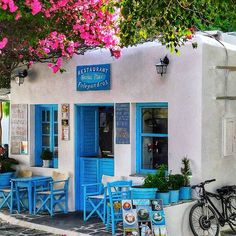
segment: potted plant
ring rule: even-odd
[[[48,168],[50,167],[50,162],[53,158],[53,152],[48,149],[44,149],[41,154],[41,158],[43,161],[43,167]]]
[[[18,164],[19,164],[18,160],[14,159],[15,158],[10,158],[8,155],[8,151],[6,147],[4,148],[0,146],[0,187],[5,186],[9,186],[10,184],[10,179],[14,176],[15,172],[14,166]]]
[[[167,171],[167,166],[165,165],[160,165],[160,166],[156,175],[156,182],[158,190],[157,191],[157,197],[158,199],[162,199],[164,205],[168,205],[170,202],[169,184],[169,178],[166,173]]]
[[[179,195],[180,187],[183,186],[184,182],[184,178],[183,175],[179,174],[177,174],[171,175],[173,174],[169,175],[170,194],[170,203],[177,203],[179,200]]]
[[[133,186],[132,189],[132,198],[135,199],[155,199],[156,197],[157,186],[156,185],[156,174],[149,174],[145,177],[144,182],[144,184],[140,186]]]
[[[181,188],[180,189],[180,200],[190,200],[191,198],[191,192],[190,181],[190,177],[192,174],[190,166],[190,160],[186,157],[185,156],[182,160],[182,163],[181,172],[183,176],[183,184]]]

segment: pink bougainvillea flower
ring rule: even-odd
[[[59,72],[58,71],[62,65],[62,59],[60,56],[60,59],[59,57],[56,63],[57,64],[49,63],[48,62],[48,66],[52,69],[53,73]]]
[[[120,47],[117,47],[110,49],[111,55],[115,57],[117,59],[121,57],[121,48]]]
[[[0,49],[3,49],[6,45],[8,43],[8,39],[6,37],[1,40],[3,41],[0,41]]]
[[[15,20],[19,20],[21,17],[21,13],[22,12],[18,11],[15,17]]]
[[[33,67],[31,66],[35,63],[33,61],[29,61],[28,66],[28,68]]]
[[[13,0],[9,0],[8,5],[9,3],[9,8],[11,13],[15,12],[18,8],[15,4]]]

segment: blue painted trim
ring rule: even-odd
[[[163,134],[143,133],[141,132],[142,126],[142,119],[141,114],[142,108],[161,108],[165,107],[168,108],[168,103],[166,102],[162,102],[158,103],[142,103],[136,104],[136,172],[141,174],[154,173],[156,172],[156,170],[152,170],[144,169],[141,168],[142,148],[142,137],[147,137],[145,136],[152,137],[168,137],[168,134]]]
[[[74,132],[75,148],[75,168],[74,172],[75,180],[75,186],[74,184],[75,190],[75,210],[79,210],[79,198],[80,200],[79,191],[80,182],[79,175],[79,167],[80,169],[79,160],[79,140],[78,131],[79,113],[79,107],[76,105],[74,105],[75,115],[75,122],[74,126],[75,128]]]

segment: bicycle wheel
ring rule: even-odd
[[[215,212],[210,206],[206,207],[202,204],[201,203],[197,203],[192,207],[190,211],[189,218],[190,227],[192,231],[195,236],[218,236],[219,234],[219,223]]]
[[[226,212],[228,220],[230,221],[228,222],[233,231],[236,232],[236,229],[232,228],[236,226],[236,196],[230,196],[227,200]]]

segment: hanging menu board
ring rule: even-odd
[[[27,130],[27,104],[12,104],[11,107],[11,124],[10,122],[11,128],[11,154],[27,154],[28,152],[27,141],[28,143]]]
[[[115,107],[116,123],[116,144],[130,144],[130,104],[128,103],[116,103]]]
[[[166,227],[165,214],[163,209],[163,205],[162,200],[158,199],[135,199],[131,200],[122,200],[122,210],[123,220],[124,236],[130,236],[134,235],[139,236],[167,236],[167,231]]]

